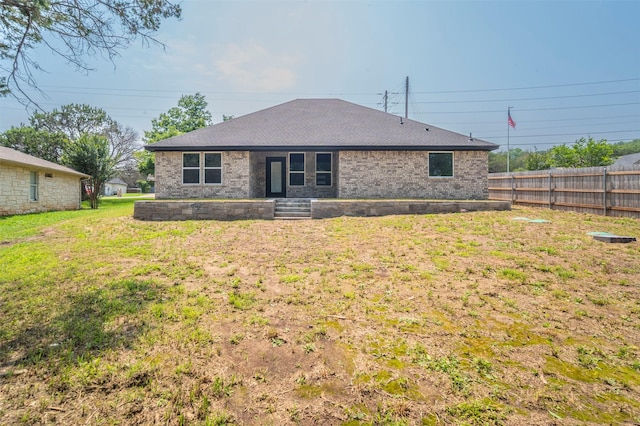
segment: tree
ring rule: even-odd
[[[636,139],[631,141],[625,142],[618,142],[612,145],[614,151],[613,156],[617,158],[618,157],[631,154],[640,153],[640,139]]]
[[[49,112],[34,113],[30,119],[31,126],[40,131],[46,131],[53,134],[63,134],[71,143],[78,140],[85,134],[105,136],[109,143],[110,157],[114,159],[117,165],[121,166],[128,162],[133,161],[133,153],[139,148],[137,132],[128,127],[124,127],[114,120],[102,109],[83,104],[69,104]]]
[[[38,130],[32,127],[24,126],[13,127],[0,135],[0,145],[14,149],[39,158],[59,164],[61,161],[61,156],[69,142],[68,138],[63,133],[53,133],[43,130]]]
[[[152,130],[144,132],[144,143],[151,143],[166,139],[170,137],[185,133],[210,125],[212,116],[210,112],[206,109],[208,105],[203,95],[197,93],[194,95],[182,95],[179,100],[177,106],[171,108],[165,113],[161,113],[159,117],[152,120]]]
[[[505,151],[503,152],[498,152],[496,153],[490,152],[488,158],[488,163],[489,173],[493,173],[506,172],[506,166],[507,152]]]
[[[613,147],[604,139],[597,141],[591,138],[587,140],[581,137],[571,148],[564,145],[555,146],[548,151],[549,166],[554,167],[559,167],[576,168],[585,167],[604,166],[612,164]]]
[[[141,150],[134,154],[138,165],[138,170],[143,177],[147,177],[155,174],[155,166],[154,157],[153,153],[145,150]]]
[[[574,149],[563,144],[564,145],[557,145],[550,149],[548,153],[549,157],[548,159],[550,167],[563,167],[568,168],[575,167],[575,164],[577,164],[577,159],[575,150]]]
[[[529,153],[526,159],[526,170],[534,171],[537,170],[545,170],[551,168],[549,161],[549,157],[547,152],[540,152],[536,151]]]
[[[490,152],[488,160],[489,162],[489,173],[507,172],[507,151],[494,153]],[[510,151],[509,155],[510,171],[516,171],[525,169],[526,158],[529,154],[518,147]]]
[[[122,0],[116,1],[94,0],[0,0],[0,26],[2,33],[0,44],[0,93],[5,95],[10,93],[24,103],[34,103],[25,91],[23,84],[37,89],[37,84],[32,70],[41,70],[40,64],[32,53],[38,46],[44,46],[53,54],[83,71],[92,70],[84,58],[88,56],[100,55],[113,61],[125,47],[135,40],[140,38],[145,45],[156,44],[163,46],[154,36],[164,18],[180,18],[182,8],[168,0]]]
[[[612,155],[614,150],[612,146],[604,139],[597,141],[591,138],[587,140],[585,138],[581,138],[574,144],[573,149],[576,151],[577,161],[576,167],[582,167],[605,166],[609,165],[613,163]]]
[[[169,109],[166,113],[161,113],[159,117],[152,120],[152,129],[144,132],[144,142],[148,144],[162,140],[198,129],[211,124],[212,115],[207,109],[207,103],[203,95],[197,93],[194,95],[182,95],[178,102],[178,105]],[[155,173],[155,159],[153,153],[146,151],[142,151],[136,154],[136,158],[138,165],[138,169],[142,175],[147,176]]]
[[[97,209],[98,207],[100,194],[102,193],[105,182],[114,177],[116,172],[116,163],[115,159],[111,157],[109,140],[104,135],[90,134],[84,134],[66,148],[62,158],[64,164],[80,172],[90,175],[88,187],[90,188],[88,192],[91,209]]]

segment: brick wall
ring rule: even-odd
[[[340,151],[340,168],[338,172],[338,198],[417,198],[440,199],[488,199],[488,153],[484,151],[454,151],[454,176],[450,178],[436,177],[429,177],[428,162],[428,151]]]
[[[228,151],[222,152],[222,184],[203,184],[202,175],[199,184],[182,184],[182,152],[167,152],[159,151],[155,153],[156,166],[155,171],[155,184],[156,198],[160,199],[199,198],[250,198],[250,156],[248,151]]]
[[[251,193],[251,198],[264,198],[266,195],[266,157],[282,157],[286,158],[286,196],[289,198],[335,198],[337,195],[336,173],[338,160],[338,153],[333,152],[332,161],[332,186],[316,186],[315,181],[315,156],[316,152],[305,152],[305,182],[304,186],[289,186],[289,151],[274,151],[272,152],[251,152],[251,168],[252,172]],[[327,151],[318,151],[321,152],[329,152]]]
[[[289,152],[256,152],[240,151],[222,152],[222,185],[182,184],[182,152],[158,152],[156,154],[156,199],[225,198],[264,198],[266,194],[266,157],[285,157],[287,161],[287,182],[286,195],[290,198],[416,198],[439,199],[488,199],[488,153],[484,151],[454,151],[454,177],[429,177],[428,162],[428,151],[342,151],[333,153],[333,175],[331,187],[319,187],[315,185],[315,152],[305,152],[305,186],[290,186],[288,172]]]
[[[0,168],[0,215],[20,214],[41,212],[55,210],[72,210],[79,209],[81,200],[80,189],[80,177],[53,171],[46,171],[11,165],[3,164]],[[30,171],[36,171],[38,175],[38,201],[30,201]]]

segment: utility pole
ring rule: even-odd
[[[384,110],[385,114],[387,112],[388,98],[388,92],[389,91],[385,90],[384,97]]]
[[[409,119],[408,118],[408,106],[409,86],[409,78],[407,75],[406,79],[405,88],[405,118]]]

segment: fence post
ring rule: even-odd
[[[607,217],[607,170],[605,166],[603,169],[603,215]]]
[[[511,174],[511,202],[514,203],[515,203],[515,197],[514,199],[515,193],[515,187],[514,189],[515,183],[515,179],[514,174]]]
[[[549,203],[549,207],[550,211],[553,207],[552,194],[553,189],[552,188],[552,173],[549,169],[548,178],[549,183],[548,181],[549,192],[548,197]]]

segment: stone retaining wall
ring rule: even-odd
[[[274,219],[275,200],[213,200],[183,201],[142,200],[134,202],[134,219],[153,221],[182,220],[242,220],[257,219],[270,220]],[[313,219],[331,218],[343,216],[376,216],[414,214],[454,213],[458,212],[489,211],[494,210],[498,211],[511,209],[511,203],[507,201],[463,201],[416,200],[335,200],[311,200],[311,213]]]
[[[258,219],[274,219],[275,200],[257,200],[219,201],[215,200],[183,201],[165,201],[149,200],[147,201],[135,201],[133,218],[141,220],[156,221],[181,220],[235,220]]]
[[[311,207],[313,219],[330,218],[344,216],[380,216],[391,215],[448,213],[497,210],[495,211],[511,210],[511,202],[483,201],[470,201],[410,200],[311,200]]]

